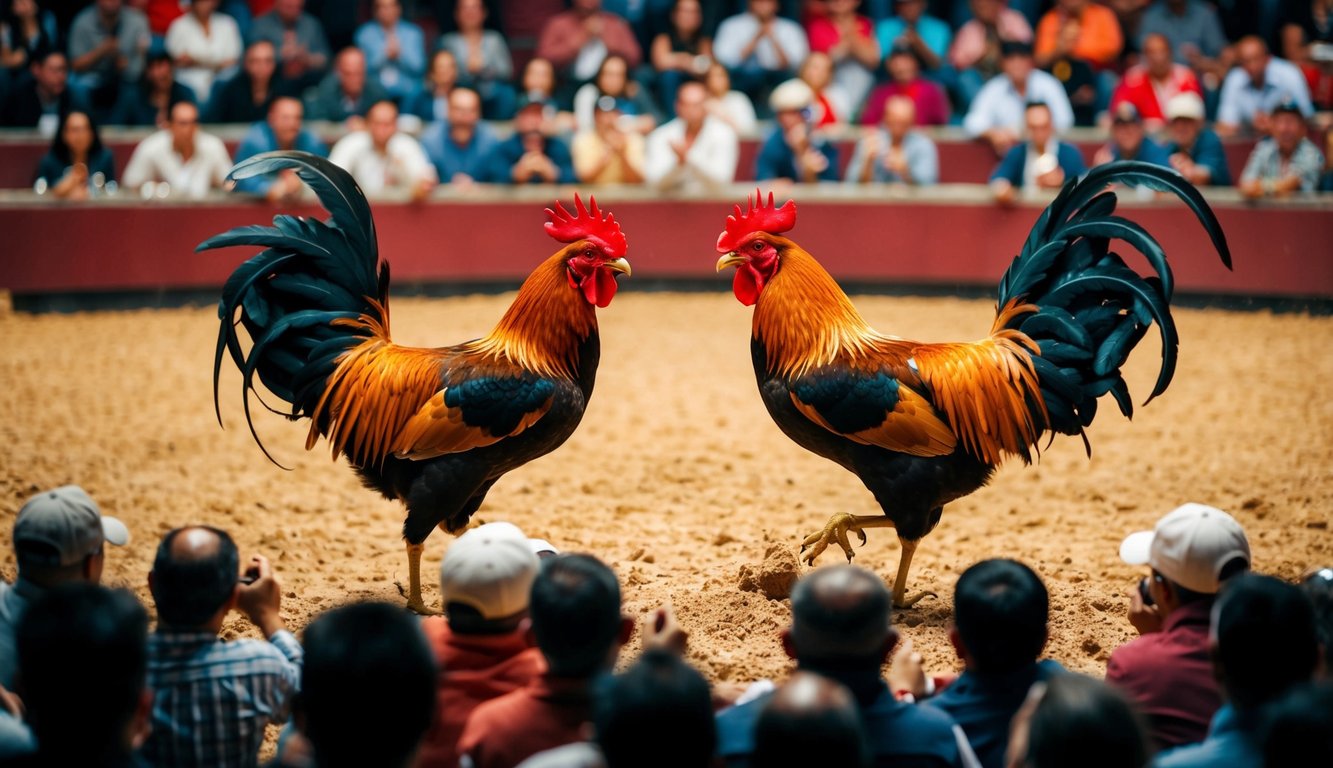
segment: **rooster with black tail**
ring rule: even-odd
[[[253,434],[249,395],[256,380],[291,407],[286,417],[311,419],[307,450],[323,435],[335,456],[344,454],[367,486],[408,507],[403,531],[409,560],[408,607],[426,613],[420,589],[419,565],[425,539],[437,526],[453,533],[464,529],[494,483],[505,473],[557,448],[575,431],[591,395],[600,354],[596,307],[607,307],[618,289],[616,274],[630,275],[626,239],[612,215],[603,215],[591,198],[587,208],[576,195],[574,214],[556,202],[545,231],[565,246],[535,268],[496,327],[482,338],[450,347],[426,349],[399,346],[390,339],[388,302],[389,268],[379,257],[373,219],[364,196],[348,174],[320,157],[298,152],[274,152],[252,158],[232,169],[231,178],[241,179],[291,168],[313,189],[331,216],[326,222],[279,214],[271,227],[246,225],[204,241],[198,251],[245,244],[267,248],[235,270],[225,285],[219,308],[221,324],[214,364],[214,398],[223,357],[228,353],[243,375],[242,393],[247,421]],[[242,349],[238,326],[252,341],[248,353]]]
[[[1165,391],[1175,371],[1178,337],[1169,306],[1174,286],[1161,246],[1139,225],[1115,215],[1116,197],[1107,185],[1125,182],[1175,194],[1193,209],[1228,269],[1231,257],[1218,221],[1197,190],[1172,170],[1137,162],[1119,162],[1099,167],[1065,186],[1036,223],[1024,247],[1000,281],[996,318],[986,339],[967,343],[925,344],[879,333],[867,324],[828,272],[808,253],[782,234],[795,226],[796,206],[791,200],[779,208],[757,199],[743,212],[738,205],[718,240],[718,269],[736,267],[732,290],[743,304],[754,307],[751,352],[761,395],[777,426],[797,444],[856,473],[879,502],[883,515],[835,514],[823,529],[803,540],[808,564],[835,541],[851,560],[850,530],[865,542],[864,528],[895,527],[902,548],[892,596],[897,607],[911,607],[929,592],[906,596],[907,574],[918,542],[938,525],[945,505],[982,487],[1005,457],[1017,456],[1028,464],[1046,432],[1083,436],[1097,412],[1098,398],[1109,393],[1127,418],[1134,407],[1119,368],[1155,322],[1162,340],[1162,363],[1150,400]],[[1143,278],[1109,248],[1115,239],[1129,243],[1146,257],[1154,274]]]

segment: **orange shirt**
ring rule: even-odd
[[[1067,23],[1079,24],[1079,32],[1071,56],[1100,68],[1106,68],[1114,64],[1123,47],[1123,38],[1119,22],[1114,12],[1105,6],[1090,3],[1083,11],[1080,18],[1073,19],[1056,8],[1044,15],[1037,26],[1034,52],[1039,59],[1050,55],[1055,51],[1060,33]]]

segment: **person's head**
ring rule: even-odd
[[[598,683],[593,708],[594,737],[609,768],[708,768],[712,763],[716,737],[711,695],[707,681],[683,660],[670,652],[649,650],[621,674],[605,677]]]
[[[996,27],[1002,10],[1005,8],[1005,0],[970,0],[970,6],[974,18],[987,27]]]
[[[123,7],[123,0],[95,0],[95,5],[101,15],[108,20],[118,16]]]
[[[1168,101],[1165,111],[1165,116],[1169,122],[1169,133],[1172,140],[1180,147],[1187,150],[1193,147],[1203,129],[1205,112],[1202,98],[1197,93],[1185,92],[1176,95]]]
[[[26,708],[26,717],[46,762],[52,765],[117,764],[137,747],[136,737],[146,733],[151,711],[152,694],[146,687],[148,615],[134,596],[126,590],[112,590],[93,584],[74,583],[55,588],[32,602],[19,623],[15,638],[18,667],[18,689]]]
[[[442,561],[440,578],[443,607],[451,628],[456,634],[501,634],[515,631],[527,618],[531,588],[540,565],[527,537],[516,527],[508,523],[499,522],[486,524],[466,532],[449,546]]]
[[[527,62],[523,70],[521,81],[521,91],[528,94],[540,94],[548,98],[553,94],[556,83],[554,65],[545,58],[535,57]]]
[[[157,550],[152,570],[149,575],[149,586],[155,602],[159,624],[173,628],[207,630],[212,624],[218,624],[235,603],[239,582],[239,556],[235,543],[225,531],[207,526],[192,526],[174,529],[164,536]]]
[[[1211,637],[1214,671],[1228,700],[1239,710],[1255,710],[1276,699],[1298,684],[1311,680],[1317,665],[1319,650],[1312,605],[1298,587],[1269,576],[1246,573],[1231,579],[1213,607]]]
[[[1079,17],[1088,5],[1091,0],[1056,0],[1056,5],[1058,9],[1071,16]]]
[[[317,765],[332,768],[372,765],[407,766],[434,717],[436,663],[416,617],[397,606],[368,602],[343,606],[321,614],[306,628],[303,639],[304,656],[300,690],[295,707],[297,727],[310,740]]]
[[[244,72],[253,83],[268,83],[272,78],[276,70],[276,53],[273,44],[266,40],[257,40],[247,47],[244,54],[243,65]]]
[[[475,32],[483,29],[487,16],[487,9],[483,0],[458,0],[455,6],[454,18],[459,30],[463,32]]]
[[[1025,87],[1028,78],[1034,68],[1033,50],[1030,43],[1016,41],[1003,41],[1001,45],[1001,70],[1015,86],[1021,85]]]
[[[1128,101],[1121,101],[1112,112],[1111,138],[1122,158],[1131,158],[1136,156],[1142,144],[1146,134],[1142,119],[1136,107]]]
[[[359,96],[364,88],[367,74],[365,54],[354,46],[350,46],[339,52],[335,60],[334,71],[343,93],[354,96]]]
[[[382,152],[386,150],[388,143],[397,131],[397,125],[399,112],[396,104],[391,100],[386,99],[378,101],[369,108],[366,115],[366,127],[371,137],[373,145],[377,150]]]
[[[289,149],[294,146],[302,128],[303,114],[303,106],[300,100],[292,97],[277,97],[271,102],[268,113],[267,122],[275,137],[278,148]]]
[[[219,0],[190,0],[190,12],[200,20],[209,19],[219,6]]]
[[[889,98],[886,102],[883,123],[891,138],[896,142],[900,142],[914,127],[916,120],[916,104],[910,97],[902,95],[896,95]]]
[[[828,87],[832,81],[833,73],[833,63],[831,58],[828,54],[821,52],[811,52],[799,68],[799,79],[803,81],[813,90],[817,92],[821,91]]]
[[[866,736],[855,700],[844,686],[816,673],[797,671],[764,705],[755,726],[754,751],[750,763],[755,768],[778,768],[795,765],[835,765],[841,768],[868,768],[870,760]]]
[[[56,98],[66,90],[68,83],[68,61],[65,54],[55,49],[46,49],[35,53],[30,64],[30,71],[39,91]]]
[[[625,95],[629,81],[628,74],[628,64],[625,58],[617,54],[611,54],[604,59],[598,70],[595,81],[599,93],[619,97]]]
[[[147,57],[142,77],[146,86],[153,91],[160,93],[169,93],[174,80],[174,65],[170,55],[163,51],[152,53]]]
[[[1043,102],[1033,102],[1026,105],[1025,112],[1025,128],[1027,137],[1032,144],[1038,147],[1045,147],[1050,141],[1054,134],[1054,129],[1051,111],[1048,105]]]
[[[601,0],[570,0],[571,10],[580,15],[588,16],[601,12]]]
[[[774,18],[778,15],[779,4],[778,0],[749,0],[748,7],[749,11],[753,16],[762,21],[766,21]]]
[[[815,96],[811,86],[803,79],[786,80],[773,89],[769,101],[775,120],[785,132],[802,123],[808,122]]]
[[[303,12],[305,0],[274,0],[273,9],[276,16],[286,24],[290,25],[295,23]]]
[[[1268,707],[1265,714],[1260,736],[1265,766],[1298,766],[1333,765],[1333,682],[1324,681],[1299,685]]]
[[[606,132],[619,130],[618,121],[625,114],[619,101],[611,96],[604,95],[598,98],[594,108],[594,126],[598,132]]]
[[[796,660],[799,668],[818,672],[848,670],[877,670],[897,642],[897,632],[891,628],[891,594],[881,579],[870,571],[848,565],[821,568],[798,580],[791,595],[792,624],[782,637],[783,645],[788,655]]]
[[[1250,35],[1242,38],[1236,45],[1236,54],[1237,62],[1254,84],[1263,84],[1265,71],[1270,58],[1267,43],[1260,37],[1256,35]]]
[[[384,27],[391,29],[401,20],[402,14],[402,10],[399,0],[374,0],[373,5],[373,19]]]
[[[450,91],[448,99],[448,118],[451,131],[471,132],[475,127],[480,119],[481,111],[481,101],[477,92],[467,88],[458,87]]]
[[[915,55],[909,47],[895,46],[890,52],[885,64],[887,70],[892,80],[899,85],[906,85],[914,82],[918,79],[920,71],[920,65]]]
[[[80,486],[67,485],[40,493],[28,499],[20,509],[13,525],[12,539],[20,577],[40,587],[50,588],[68,582],[99,583],[104,563],[104,541],[123,547],[130,536],[124,524],[116,518],[102,515],[99,507]],[[79,147],[79,152],[87,152],[92,142],[91,122],[83,112],[72,112],[67,115],[58,138],[63,137],[67,144],[64,161],[70,161],[70,147]],[[69,127],[72,119],[76,127]]]
[[[719,62],[713,61],[708,67],[703,80],[708,95],[719,98],[724,96],[731,91],[731,79],[726,67]]]
[[[452,51],[442,48],[435,51],[432,55],[428,75],[430,81],[436,92],[449,93],[457,83],[458,73],[457,61]]]
[[[614,573],[600,560],[586,554],[563,554],[545,560],[533,583],[529,606],[532,633],[554,676],[570,678],[589,678],[610,668],[614,663],[620,647],[629,639],[633,629],[633,622],[621,614],[620,589]]]
[[[38,5],[36,0],[12,0],[8,7],[10,15],[17,20],[23,20],[35,18],[38,14]]]
[[[1320,677],[1326,680],[1333,679],[1333,568],[1326,567],[1315,570],[1301,582],[1301,586],[1310,600],[1315,612],[1316,628],[1322,653],[1321,658]]]
[[[961,575],[956,586],[954,600],[954,625],[950,632],[950,640],[968,668],[981,675],[1002,675],[1033,663],[1041,653],[1048,639],[1049,595],[1040,578],[1026,565],[1010,559],[989,559],[971,566]]]
[[[1159,520],[1153,531],[1139,531],[1125,538],[1120,547],[1121,560],[1132,565],[1147,565],[1151,569],[1148,591],[1153,601],[1166,613],[1179,606],[1213,598],[1228,578],[1249,568],[1251,560],[1249,544],[1239,523],[1224,511],[1203,504],[1187,503],[1177,508]]]
[[[1289,155],[1295,151],[1308,132],[1306,120],[1298,105],[1293,101],[1285,101],[1275,107],[1271,116],[1271,128],[1272,136],[1282,154]]]
[[[703,10],[699,0],[676,0],[672,7],[670,18],[671,25],[677,34],[685,38],[689,38],[700,32],[703,22]]]
[[[896,15],[903,21],[908,24],[916,24],[924,14],[926,9],[926,4],[925,0],[896,0],[894,3],[894,10]]]
[[[855,15],[859,5],[859,0],[826,0],[825,5],[825,12],[828,17],[836,19],[843,19]]]
[[[1170,41],[1164,34],[1154,33],[1145,37],[1142,46],[1142,53],[1144,61],[1149,72],[1154,78],[1161,79],[1170,75],[1173,67],[1173,59]]]
[[[677,116],[689,130],[697,130],[702,124],[706,115],[706,108],[707,92],[701,83],[690,81],[682,84],[677,90],[675,108]]]
[[[198,107],[190,101],[180,100],[171,105],[168,116],[168,127],[172,134],[173,144],[177,147],[193,146],[198,130],[199,118]]]
[[[1058,768],[1075,765],[1091,768],[1142,768],[1151,755],[1146,729],[1142,719],[1124,695],[1100,680],[1075,673],[1066,673],[1035,683],[1022,706],[1012,720],[1006,764],[1015,768]]]

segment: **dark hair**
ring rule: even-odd
[[[538,646],[547,660],[551,674],[564,677],[589,677],[603,669],[608,655],[619,634],[621,601],[619,584],[610,568],[594,557],[582,554],[562,554],[544,561],[532,586],[529,608],[532,627]]]
[[[1011,559],[991,559],[982,561],[965,570],[957,582],[954,598],[954,619],[963,645],[976,672],[983,674],[1003,674],[1031,663],[1039,656],[1047,640],[1047,625],[1049,614],[1049,598],[1047,590],[1038,575],[1025,565]]]
[[[1333,675],[1333,568],[1322,568],[1313,572],[1302,581],[1301,587],[1311,602],[1314,610],[1316,631],[1323,654],[1326,675]]]
[[[1266,766],[1333,765],[1333,683],[1325,682],[1299,685],[1266,709],[1260,732]]]
[[[620,97],[630,97],[634,92],[634,82],[630,65],[625,57],[619,54],[612,53],[606,56],[599,65],[596,74],[593,79],[594,86],[600,94],[605,94]],[[601,79],[607,66],[613,59],[619,60],[624,65],[626,73],[624,86],[619,94],[611,94],[602,90]]]
[[[71,583],[52,588],[32,603],[19,623],[16,634],[19,687],[40,753],[48,764],[98,764],[128,751],[124,733],[138,706],[145,687],[148,617],[132,593],[85,583]]]
[[[763,705],[755,726],[754,751],[750,761],[753,768],[782,768],[789,766],[835,765],[841,768],[864,768],[870,765],[870,755],[864,727],[854,699],[843,685],[813,673],[799,671]]]
[[[1231,580],[1223,590],[1214,608],[1213,633],[1216,640],[1214,662],[1231,702],[1241,709],[1256,708],[1277,698],[1296,684],[1310,680],[1317,663],[1318,649],[1313,609],[1310,602],[1298,587],[1265,575],[1245,574]]]
[[[156,605],[159,623],[182,628],[197,627],[210,619],[230,598],[239,579],[239,556],[235,543],[225,531],[209,526],[191,526],[173,529],[162,540],[157,550],[153,566],[153,594]],[[172,554],[172,544],[182,532],[195,529],[206,530],[218,538],[217,550],[211,557],[178,561]]]
[[[1025,114],[1034,109],[1043,109],[1050,113],[1051,111],[1049,104],[1044,101],[1036,100],[1025,102],[1024,109]]]
[[[88,121],[93,139],[88,150],[88,159],[92,159],[103,151],[103,146],[97,124],[90,113],[77,109],[63,112],[60,117],[57,129],[53,137],[50,152],[63,164],[67,165],[72,163],[71,151],[63,136],[68,121],[74,115],[83,115]]]
[[[367,602],[344,606],[322,614],[307,626],[303,637],[304,659],[297,706],[304,716],[304,732],[312,744],[317,764],[328,767],[403,764],[413,753],[433,720],[436,672],[435,659],[416,618],[398,606]]]
[[[513,633],[524,620],[528,619],[528,610],[523,610],[513,615],[495,619],[487,619],[476,607],[460,602],[449,602],[444,605],[444,613],[447,618],[449,627],[454,634],[463,635],[495,635]]]
[[[882,660],[885,643],[891,631],[891,596],[882,579],[865,569],[848,565],[820,568],[796,583],[791,596],[792,618],[791,637],[801,666],[819,668],[873,666],[877,670]]]
[[[715,725],[709,685],[699,673],[673,653],[650,649],[622,674],[604,677],[598,685],[593,710],[596,738],[609,768],[707,768],[711,763],[716,741]],[[663,733],[671,735],[669,739],[660,738]]]
[[[1029,724],[1028,747],[1025,764],[1031,768],[1058,768],[1075,765],[1085,768],[1140,768],[1147,763],[1150,753],[1146,729],[1141,718],[1123,694],[1101,681],[1076,673],[1055,675],[1043,683],[1045,691],[1032,713]]]

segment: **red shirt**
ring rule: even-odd
[[[826,53],[841,40],[842,34],[838,27],[831,21],[824,17],[811,18],[807,25],[810,51]],[[857,15],[856,20],[856,31],[860,36],[869,38],[874,36],[872,24],[868,17]]]
[[[574,680],[541,675],[527,687],[478,705],[468,720],[458,744],[458,752],[469,757],[474,768],[511,768],[536,753],[584,740],[583,726],[591,719],[591,699],[588,680]]]
[[[1188,66],[1173,63],[1172,71],[1164,83],[1156,83],[1143,65],[1131,67],[1113,93],[1109,109],[1113,115],[1117,104],[1127,100],[1134,105],[1143,119],[1165,121],[1164,109],[1169,99],[1180,93],[1189,92],[1202,95],[1197,78]]]
[[[861,125],[878,125],[882,120],[888,99],[897,95],[904,95],[910,97],[916,105],[916,125],[943,125],[948,123],[950,111],[948,101],[942,89],[937,84],[919,77],[917,80],[906,85],[891,82],[878,86],[871,94],[861,115]]]

